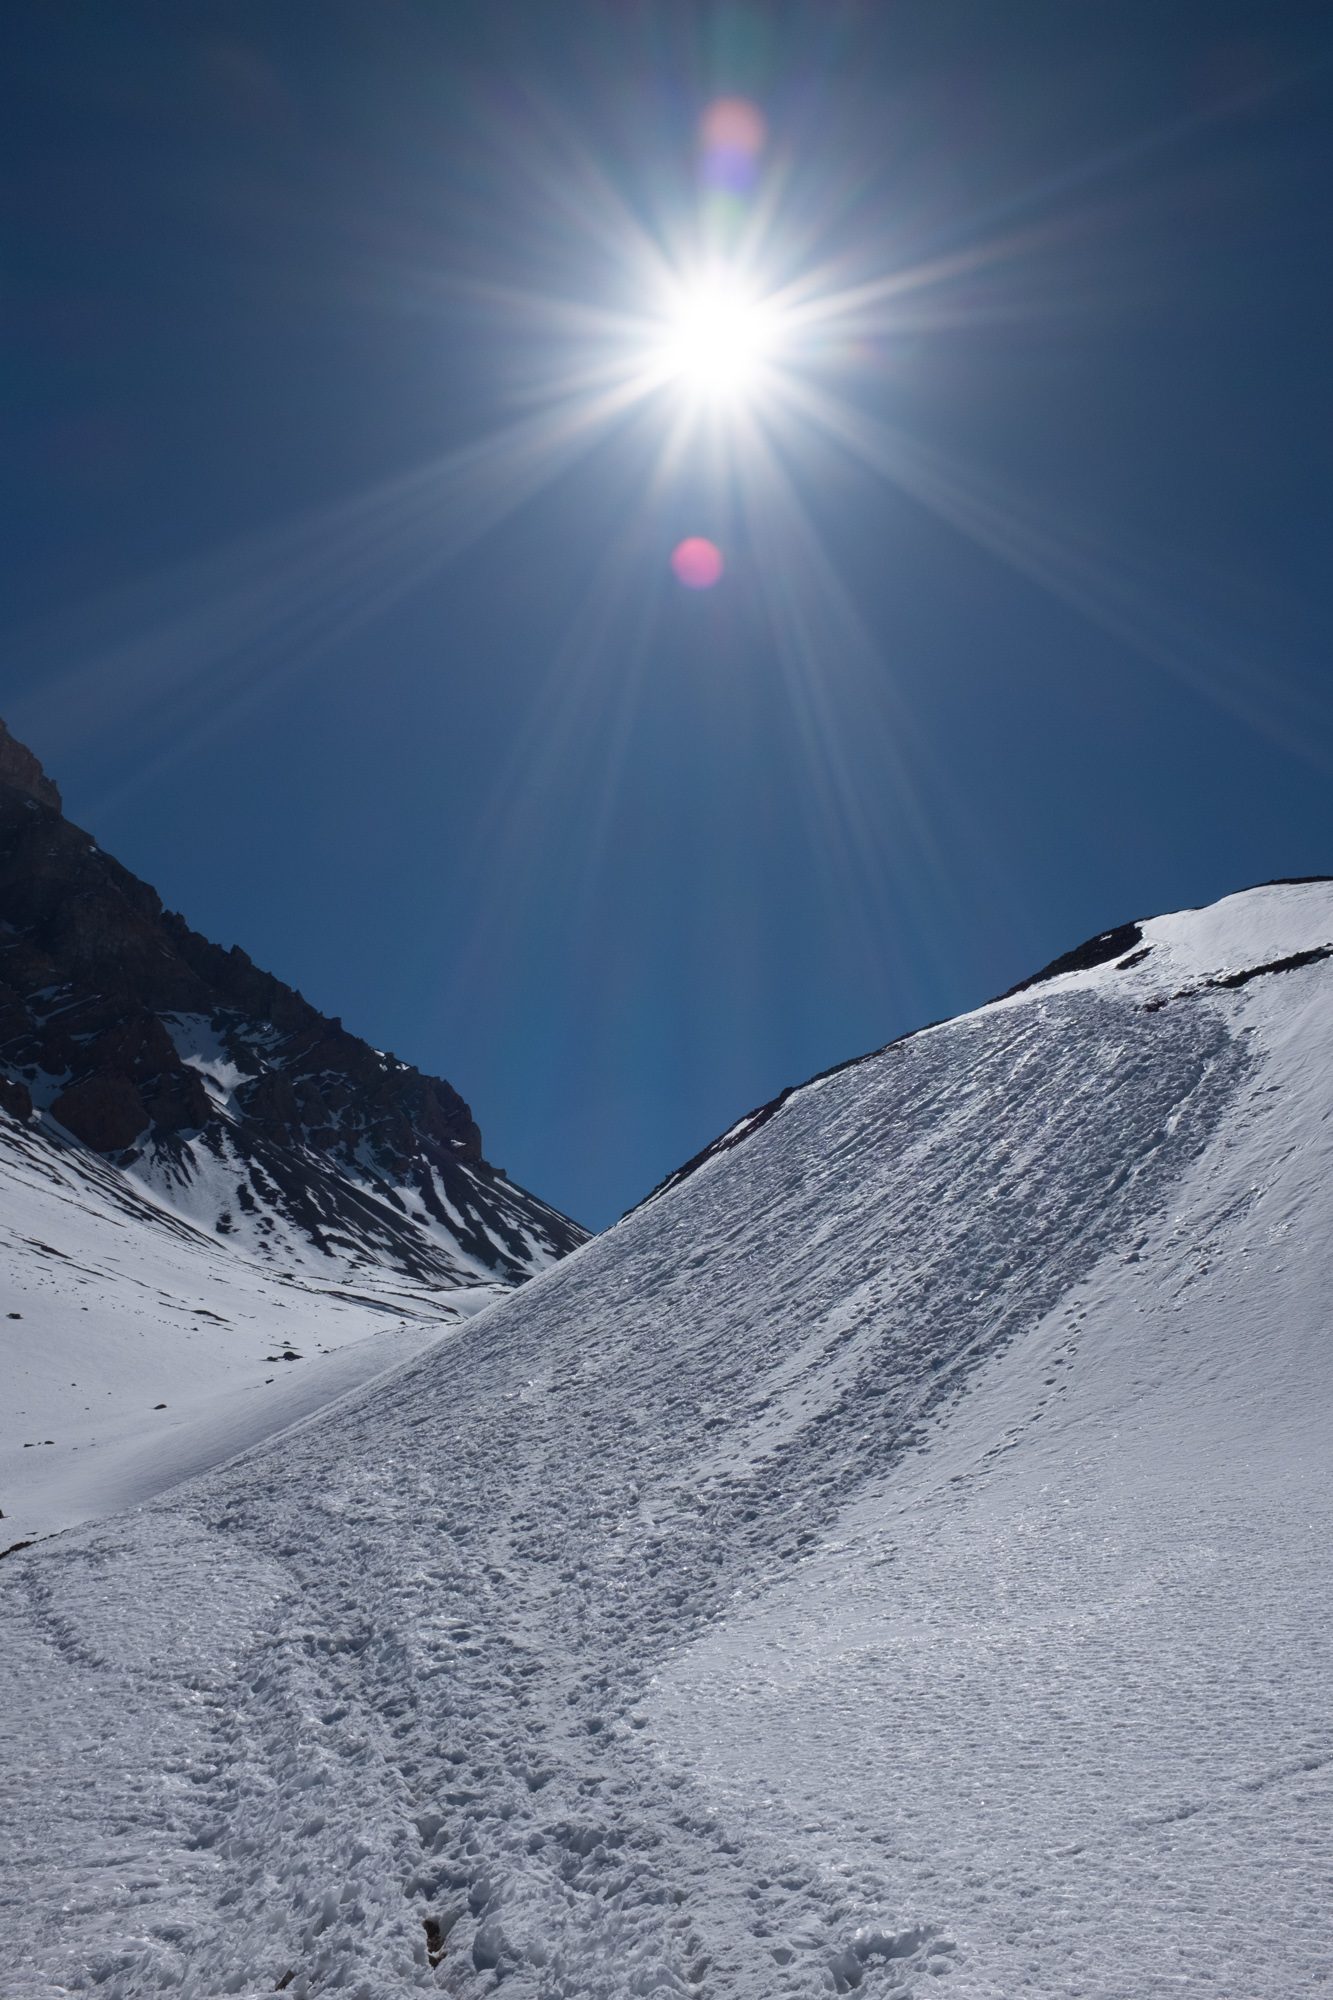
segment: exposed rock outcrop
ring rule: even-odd
[[[28,747],[13,737],[4,721],[0,718],[0,784],[5,784],[58,811],[62,810],[61,796],[56,785],[45,773],[39,760]]]

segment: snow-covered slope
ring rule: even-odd
[[[301,1267],[276,1272],[178,1213],[132,1176],[44,1129],[0,1112],[0,1343],[4,1385],[0,1415],[0,1551],[17,1541],[137,1503],[297,1420],[406,1358],[503,1293],[502,1285],[455,1288],[416,1284],[393,1270],[365,1270],[356,1284]]]
[[[610,2000],[650,1993],[758,2000],[836,1992],[1011,1995],[1308,1994],[1333,1980],[1326,1916],[1333,1837],[1331,1189],[1333,1153],[1333,885],[1279,885],[1114,933],[1020,993],[789,1093],[627,1220],[382,1383],[141,1510],[11,1555],[0,1570],[12,1781],[4,1895],[13,1994],[507,1993],[530,2000]]]

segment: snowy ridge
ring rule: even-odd
[[[541,1270],[583,1237],[583,1231],[539,1198],[514,1186],[475,1152],[411,1149],[405,1158],[388,1153],[364,1129],[364,1112],[339,1071],[297,1071],[303,1094],[320,1088],[337,1102],[327,1130],[311,1143],[294,1120],[290,1130],[266,1129],[253,1115],[256,1085],[282,1087],[293,1061],[286,1037],[272,1023],[222,1008],[211,1014],[162,1012],[155,1017],[168,1036],[184,1072],[202,1084],[206,1099],[188,1125],[165,1133],[147,1129],[108,1156],[131,1179],[179,1214],[231,1241],[242,1253],[287,1270],[294,1266],[325,1279],[333,1266],[360,1280],[387,1266],[409,1280],[452,1287],[512,1283]],[[72,1073],[11,1060],[7,1072],[31,1096],[36,1128],[60,1147],[73,1137],[59,1116]],[[28,998],[34,1027],[50,1031],[86,1004],[85,997],[59,986]],[[373,1052],[385,1080],[409,1066]]]
[[[183,1064],[202,1079],[215,1115],[207,1130],[142,1150],[127,1168],[182,1213],[230,1238],[249,1255],[326,1275],[331,1259],[342,1262],[350,1276],[363,1277],[387,1266],[415,1281],[462,1287],[510,1282],[546,1268],[584,1235],[568,1219],[479,1158],[419,1155],[406,1166],[388,1162],[360,1127],[356,1104],[346,1102],[331,1116],[348,1138],[340,1148],[269,1142],[247,1130],[246,1088],[258,1077],[280,1077],[288,1063],[282,1035],[268,1023],[224,1014],[165,1014],[161,1017]],[[343,1081],[335,1069],[301,1078],[332,1095]],[[411,1074],[409,1066],[375,1050],[384,1074]]]
[[[194,1224],[141,1181],[79,1147],[0,1112],[0,1247],[6,1394],[0,1412],[0,1548],[149,1498],[386,1370],[501,1294],[503,1287],[415,1285],[390,1269],[366,1272],[356,1285],[299,1267],[279,1272],[244,1257],[224,1237]]]
[[[413,1284],[458,1288],[518,1284],[583,1241],[586,1232],[487,1162],[470,1108],[449,1084],[366,1044],[233,947],[227,952],[203,938],[63,815],[58,792],[27,748],[0,733],[0,1109],[59,1150],[75,1142],[189,1219],[276,1270],[371,1282],[386,1269]]]
[[[1282,940],[1305,935],[1308,915],[1318,924],[1327,906],[1327,897],[1306,902],[1286,897],[1273,903],[1255,904],[1262,891],[1296,889],[1326,890],[1333,878],[1313,877],[1264,884],[1203,910],[1193,910],[1157,920],[1122,924],[1093,937],[1027,978],[999,998],[1008,1000],[1073,973],[1097,970],[1113,963],[1121,971],[1146,962],[1154,943],[1167,946],[1155,958],[1151,983],[1158,985],[1168,966],[1178,962],[1170,954],[1171,925],[1184,941],[1184,954],[1177,967],[1179,977],[1195,976],[1215,984],[1241,983],[1267,972],[1294,969],[1286,960],[1293,956],[1310,963],[1333,952],[1333,945],[1294,946],[1291,953],[1283,953]],[[847,1059],[800,1085],[786,1087],[777,1096],[752,1110],[653,1188],[638,1207],[677,1186],[717,1154],[743,1142],[775,1115],[798,1092],[882,1055],[902,1041],[942,1025],[935,1021],[865,1055]],[[1228,948],[1244,962],[1238,970],[1209,972],[1199,970]],[[1160,991],[1152,1004],[1164,1004],[1170,995]],[[1149,927],[1154,935],[1143,944]]]
[[[14,1740],[15,1838],[4,1878],[14,1995],[339,1993],[603,2000],[652,1993],[730,2000],[934,1991],[964,2000],[1072,1992],[1112,2000],[1162,1991],[1288,1998],[1333,1980],[1323,1912],[1333,1834],[1328,1605],[1333,1601],[1333,1362],[1328,1337],[1333,1139],[1333,886],[1279,885],[1142,925],[1130,951],[1068,971],[802,1087],[680,1183],[388,1379],[139,1512],[11,1555],[0,1570]]]

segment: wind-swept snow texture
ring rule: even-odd
[[[1144,925],[1121,958],[1067,972],[809,1085],[634,1215],[389,1379],[142,1510],[11,1555],[0,1568],[11,1780],[5,1867],[6,1991],[18,1995],[507,1993],[517,2000],[610,2000],[651,1994],[758,2000],[847,1992],[984,1996],[1306,1995],[1328,1983],[1333,1800],[1329,1338],[1333,888],[1278,886]]]

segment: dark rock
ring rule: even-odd
[[[1062,955],[1040,970],[1009,989],[1001,998],[1008,998],[1064,974],[1092,969],[1132,951],[1142,942],[1142,932],[1138,923],[1125,923],[1102,933]]]
[[[92,1074],[66,1088],[54,1101],[50,1110],[55,1120],[93,1150],[104,1153],[122,1152],[146,1133],[150,1123],[148,1111],[133,1081],[122,1073]]]
[[[47,777],[34,753],[12,736],[4,722],[0,719],[0,784],[8,785],[58,812],[62,810],[61,796],[55,783]]]
[[[32,1115],[33,1105],[30,1091],[23,1082],[0,1075],[0,1107],[20,1121],[26,1121]]]
[[[1212,987],[1223,989],[1237,989],[1258,978],[1305,968],[1310,965],[1333,957],[1333,945],[1312,948],[1232,973],[1215,977],[1208,982]]]
[[[178,1061],[173,1069],[159,1074],[140,1086],[140,1093],[155,1128],[160,1134],[200,1129],[213,1116],[213,1106],[207,1089],[198,1071]]]

